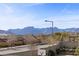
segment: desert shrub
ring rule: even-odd
[[[21,36],[18,36],[17,39],[17,41],[21,41],[23,45],[26,44],[26,40]]]
[[[0,48],[7,47],[8,47],[8,43],[4,42],[0,42]]]
[[[74,54],[74,55],[78,55],[79,57],[79,48],[76,48]]]
[[[55,35],[61,35],[63,33],[57,32],[55,33],[53,34]]]
[[[17,42],[14,43],[15,46],[24,45],[21,41],[19,41]]]

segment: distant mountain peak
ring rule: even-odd
[[[11,33],[19,35],[32,34],[37,34],[35,35],[40,34],[50,34],[52,31],[52,27],[42,28],[36,28],[32,26],[28,26],[30,27],[25,27],[21,29],[10,29],[6,31],[2,30],[0,30],[0,35],[2,33],[13,34]],[[54,27],[53,30],[53,32],[79,32],[79,28],[70,28],[64,29],[60,29],[56,27]]]
[[[29,27],[25,27],[22,29],[33,29],[35,27],[31,26]]]
[[[13,33],[8,31],[2,30],[0,30],[0,34],[13,34]]]

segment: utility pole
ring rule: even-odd
[[[46,21],[44,22],[48,22],[52,23],[52,35],[54,33],[53,30],[53,21],[44,20]]]

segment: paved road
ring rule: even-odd
[[[21,46],[12,47],[4,48],[0,48],[0,55],[4,55],[14,53],[27,51],[36,50],[41,48],[45,48],[53,45],[37,45],[39,46],[32,45],[34,46],[27,45],[23,45]]]
[[[26,45],[22,46],[12,47],[4,48],[0,48],[0,55],[2,55],[14,53],[27,51],[31,50],[29,46],[28,45],[24,46]]]

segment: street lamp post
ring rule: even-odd
[[[44,20],[46,21],[44,22],[48,22],[52,23],[52,35],[53,33],[53,21]]]

